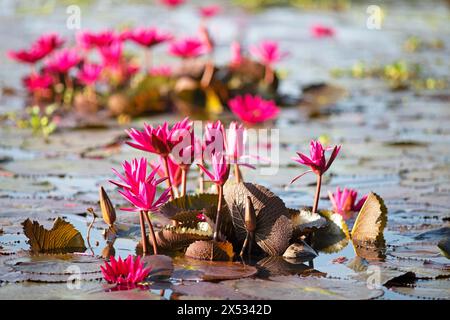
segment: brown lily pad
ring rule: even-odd
[[[174,280],[197,281],[216,281],[237,279],[254,276],[258,271],[255,267],[236,262],[208,261],[186,258],[174,258],[175,271],[172,277]]]

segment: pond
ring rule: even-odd
[[[131,290],[120,290],[102,280],[99,266],[104,262],[100,257],[113,247],[117,258],[134,255],[140,239],[139,214],[118,210],[125,202],[108,180],[114,178],[110,168],[119,168],[122,161],[146,155],[124,144],[124,129],[142,128],[144,121],[153,124],[174,123],[183,117],[172,112],[134,118],[125,123],[119,123],[113,119],[87,124],[70,119],[46,139],[27,130],[12,126],[7,115],[24,109],[25,94],[21,86],[21,77],[28,72],[27,68],[4,58],[0,70],[0,122],[0,299],[302,299],[450,299],[450,262],[438,248],[438,243],[450,237],[450,129],[450,97],[448,84],[450,80],[450,10],[444,1],[419,2],[399,1],[383,5],[384,19],[379,30],[367,28],[367,3],[357,0],[343,10],[274,6],[252,11],[226,1],[220,1],[223,11],[208,23],[216,44],[214,59],[218,65],[230,59],[230,43],[238,38],[244,45],[266,39],[274,39],[290,54],[277,65],[281,79],[280,92],[287,97],[299,97],[302,102],[295,106],[283,107],[273,126],[279,133],[279,157],[270,164],[277,168],[276,174],[262,175],[260,170],[241,169],[245,180],[265,186],[282,199],[287,208],[298,209],[312,205],[316,185],[314,175],[306,175],[293,184],[288,183],[304,170],[291,159],[297,151],[306,152],[310,140],[320,138],[331,145],[342,144],[342,150],[323,180],[320,208],[325,210],[333,207],[326,194],[339,186],[356,189],[361,195],[373,192],[382,197],[388,210],[387,223],[384,233],[385,243],[381,253],[366,251],[349,240],[333,250],[318,250],[318,257],[292,264],[280,257],[267,257],[221,266],[202,264],[173,254],[174,270],[166,280],[152,280]],[[155,25],[176,34],[191,35],[197,33],[199,1],[190,1],[174,11],[146,1],[78,1],[83,29],[99,30],[112,27],[140,25]],[[107,226],[99,217],[90,232],[90,247],[84,253],[57,256],[28,254],[29,246],[21,223],[28,218],[50,228],[54,219],[60,217],[71,223],[85,239],[92,219],[85,209],[92,208],[99,214],[98,187],[103,186],[117,208],[118,236],[109,248],[102,233]],[[74,39],[75,30],[66,28],[67,6],[64,1],[39,1],[32,5],[30,1],[3,1],[0,20],[1,32],[0,52],[4,57],[8,50],[24,47],[44,32],[56,31],[65,37]],[[398,62],[421,65],[421,77],[410,81],[407,88],[393,87],[391,79],[371,75],[370,69],[383,69]],[[335,37],[316,38],[310,35],[310,27],[316,23],[333,26]],[[160,64],[174,63],[175,59],[158,46],[152,59]],[[158,231],[169,221],[166,217],[155,214],[152,221]],[[197,186],[196,174],[190,172],[187,190],[193,193]],[[404,48],[412,43],[412,36],[422,40],[420,45],[412,51]],[[81,269],[81,282],[72,282],[73,270]],[[205,281],[209,276],[226,275],[219,281]],[[319,84],[323,91],[314,92],[310,86]],[[157,260],[165,271],[167,261]],[[353,217],[346,222],[350,228],[355,221]],[[439,80],[443,87],[429,85]]]

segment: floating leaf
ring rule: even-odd
[[[271,277],[270,281],[258,279],[252,280],[245,279],[233,281],[224,282],[224,284],[230,286],[241,293],[247,295],[251,296],[255,299],[297,300],[347,300],[345,299],[358,300],[373,299],[383,295],[383,290],[369,289],[366,283],[353,280],[348,280],[310,277],[288,276],[278,276],[276,277]]]
[[[323,228],[328,224],[327,220],[323,217],[317,213],[314,213],[309,210],[302,210],[288,209],[290,214],[293,227],[293,239],[296,239],[303,235],[308,234],[318,229]]]
[[[233,223],[238,241],[243,241],[247,235],[247,231],[245,225],[245,206],[247,197],[250,197],[256,213],[256,222],[255,239],[257,243],[264,251],[270,255],[282,255],[288,246],[292,233],[292,225],[288,215],[288,210],[281,199],[266,188],[260,185],[249,183],[243,183],[227,182],[224,187],[224,197],[231,212]]]
[[[55,221],[52,229],[47,230],[36,221],[32,221],[28,219],[23,222],[23,229],[26,236],[28,237],[30,246],[32,251],[38,253],[43,253],[84,252],[86,249],[83,239],[79,231],[78,231],[69,223],[58,217]]]
[[[168,202],[160,207],[160,213],[170,219],[172,219],[183,212],[190,211],[201,211],[213,221],[215,221],[217,211],[218,195],[216,194],[205,194],[187,195],[180,197]],[[223,234],[231,241],[234,235],[233,228],[231,221],[230,213],[226,205],[223,205],[221,212],[221,222],[220,229]],[[177,217],[181,219],[181,215]]]
[[[179,285],[173,286],[174,294],[177,300],[182,299],[188,298],[199,299],[205,299],[210,300],[214,298],[238,300],[249,299],[249,297],[241,294],[237,292],[231,288],[220,283],[208,282],[188,282],[184,281],[183,283]],[[181,294],[182,296],[178,296]]]
[[[175,271],[171,278],[175,280],[200,281],[216,281],[237,279],[246,277],[250,277],[256,274],[257,270],[255,267],[236,262],[210,261],[200,260],[189,258],[174,258]]]
[[[180,227],[166,226],[161,230],[155,233],[158,248],[164,251],[174,251],[182,249],[190,244],[195,241],[200,240],[207,240],[212,237],[212,233],[210,232],[192,228]],[[149,236],[150,244],[152,244],[152,240]]]
[[[149,280],[157,280],[162,278],[166,278],[170,277],[174,270],[173,261],[169,256],[163,255],[150,255],[142,257],[142,261],[146,264],[146,267],[150,267],[151,269],[149,276]]]
[[[430,281],[428,280],[417,281],[414,285],[406,286],[395,286],[389,289],[395,292],[400,294],[418,298],[433,299],[441,299],[450,300],[450,279],[438,279]]]
[[[442,239],[438,244],[438,247],[441,251],[444,256],[448,259],[450,259],[450,238],[444,238],[446,239]]]
[[[19,254],[19,256],[7,260],[4,264],[9,267],[15,272],[20,272],[21,277],[11,282],[24,281],[56,283],[66,283],[73,274],[77,273],[77,279],[84,281],[88,281],[102,279],[102,275],[99,267],[103,264],[103,260],[92,256],[81,254],[59,254],[55,255],[41,254],[35,254],[31,255],[25,254]],[[5,280],[2,275],[1,279]]]
[[[348,246],[349,234],[347,225],[341,215],[334,213],[330,211],[322,211],[321,214],[327,219],[328,223],[324,228],[319,229],[312,234],[311,245],[315,250],[324,252],[329,253],[337,252]]]
[[[286,250],[283,255],[283,258],[287,259],[289,262],[294,263],[301,263],[307,261],[309,261],[317,257],[318,255],[316,251],[303,241],[300,242],[291,244]]]
[[[234,254],[232,244],[229,242],[221,242],[215,241],[209,240],[211,241],[197,241],[190,244],[185,253],[186,257],[203,260],[220,261],[232,261]]]
[[[289,259],[286,259],[280,256],[268,256],[258,261],[257,266],[259,271],[258,273],[258,277],[266,278],[275,276],[284,275],[290,275],[315,276],[317,277],[326,276],[326,274],[314,269],[313,268],[302,263],[291,263]]]
[[[353,226],[351,234],[353,241],[363,243],[369,243],[380,244],[384,243],[384,238],[383,234],[384,228],[387,222],[387,209],[381,197],[376,194],[371,192],[368,196],[359,213]]]

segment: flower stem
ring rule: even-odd
[[[152,52],[150,48],[146,48],[145,51],[145,63],[146,71],[149,72],[151,68],[152,64]]]
[[[153,251],[154,255],[156,255],[158,254],[156,237],[155,234],[152,223],[151,222],[148,211],[146,211],[144,216],[146,220],[148,225],[149,225],[151,241],[152,241]]]
[[[168,156],[163,156],[164,162],[165,171],[167,178],[168,176],[167,183],[167,184],[170,189],[170,193],[171,195],[170,200],[173,200],[174,198],[174,191],[172,185],[172,181],[169,169],[168,160]]]
[[[182,177],[181,194],[181,196],[185,196],[186,194],[187,175],[187,170],[184,168],[181,169]]]
[[[236,163],[234,166],[234,172],[236,183],[241,183],[242,181],[242,177],[239,167],[240,166]]]
[[[213,240],[216,241],[218,236],[220,219],[220,213],[222,205],[223,192],[223,188],[222,185],[218,184],[217,183],[218,195],[218,202],[216,218],[215,228],[213,236]]]
[[[272,68],[268,65],[265,66],[265,71],[264,80],[267,85],[271,85],[273,83],[274,79],[274,72]]]
[[[145,227],[144,220],[144,212],[142,211],[140,211],[140,222],[141,234],[143,250],[143,255],[145,255],[148,253],[147,240]]]
[[[199,168],[199,192],[202,193],[204,192],[204,175],[203,171]]]
[[[317,181],[315,197],[314,202],[312,213],[317,213],[319,200],[320,196],[321,187],[322,179],[322,175],[317,175]]]

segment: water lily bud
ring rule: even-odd
[[[247,197],[245,207],[245,218],[244,216],[246,230],[250,232],[254,232],[256,229],[256,215],[254,207],[250,197],[248,195]]]
[[[99,193],[100,197],[100,206],[102,214],[103,219],[108,226],[113,226],[113,225],[116,220],[116,215],[114,207],[106,192],[103,187],[100,187]]]

